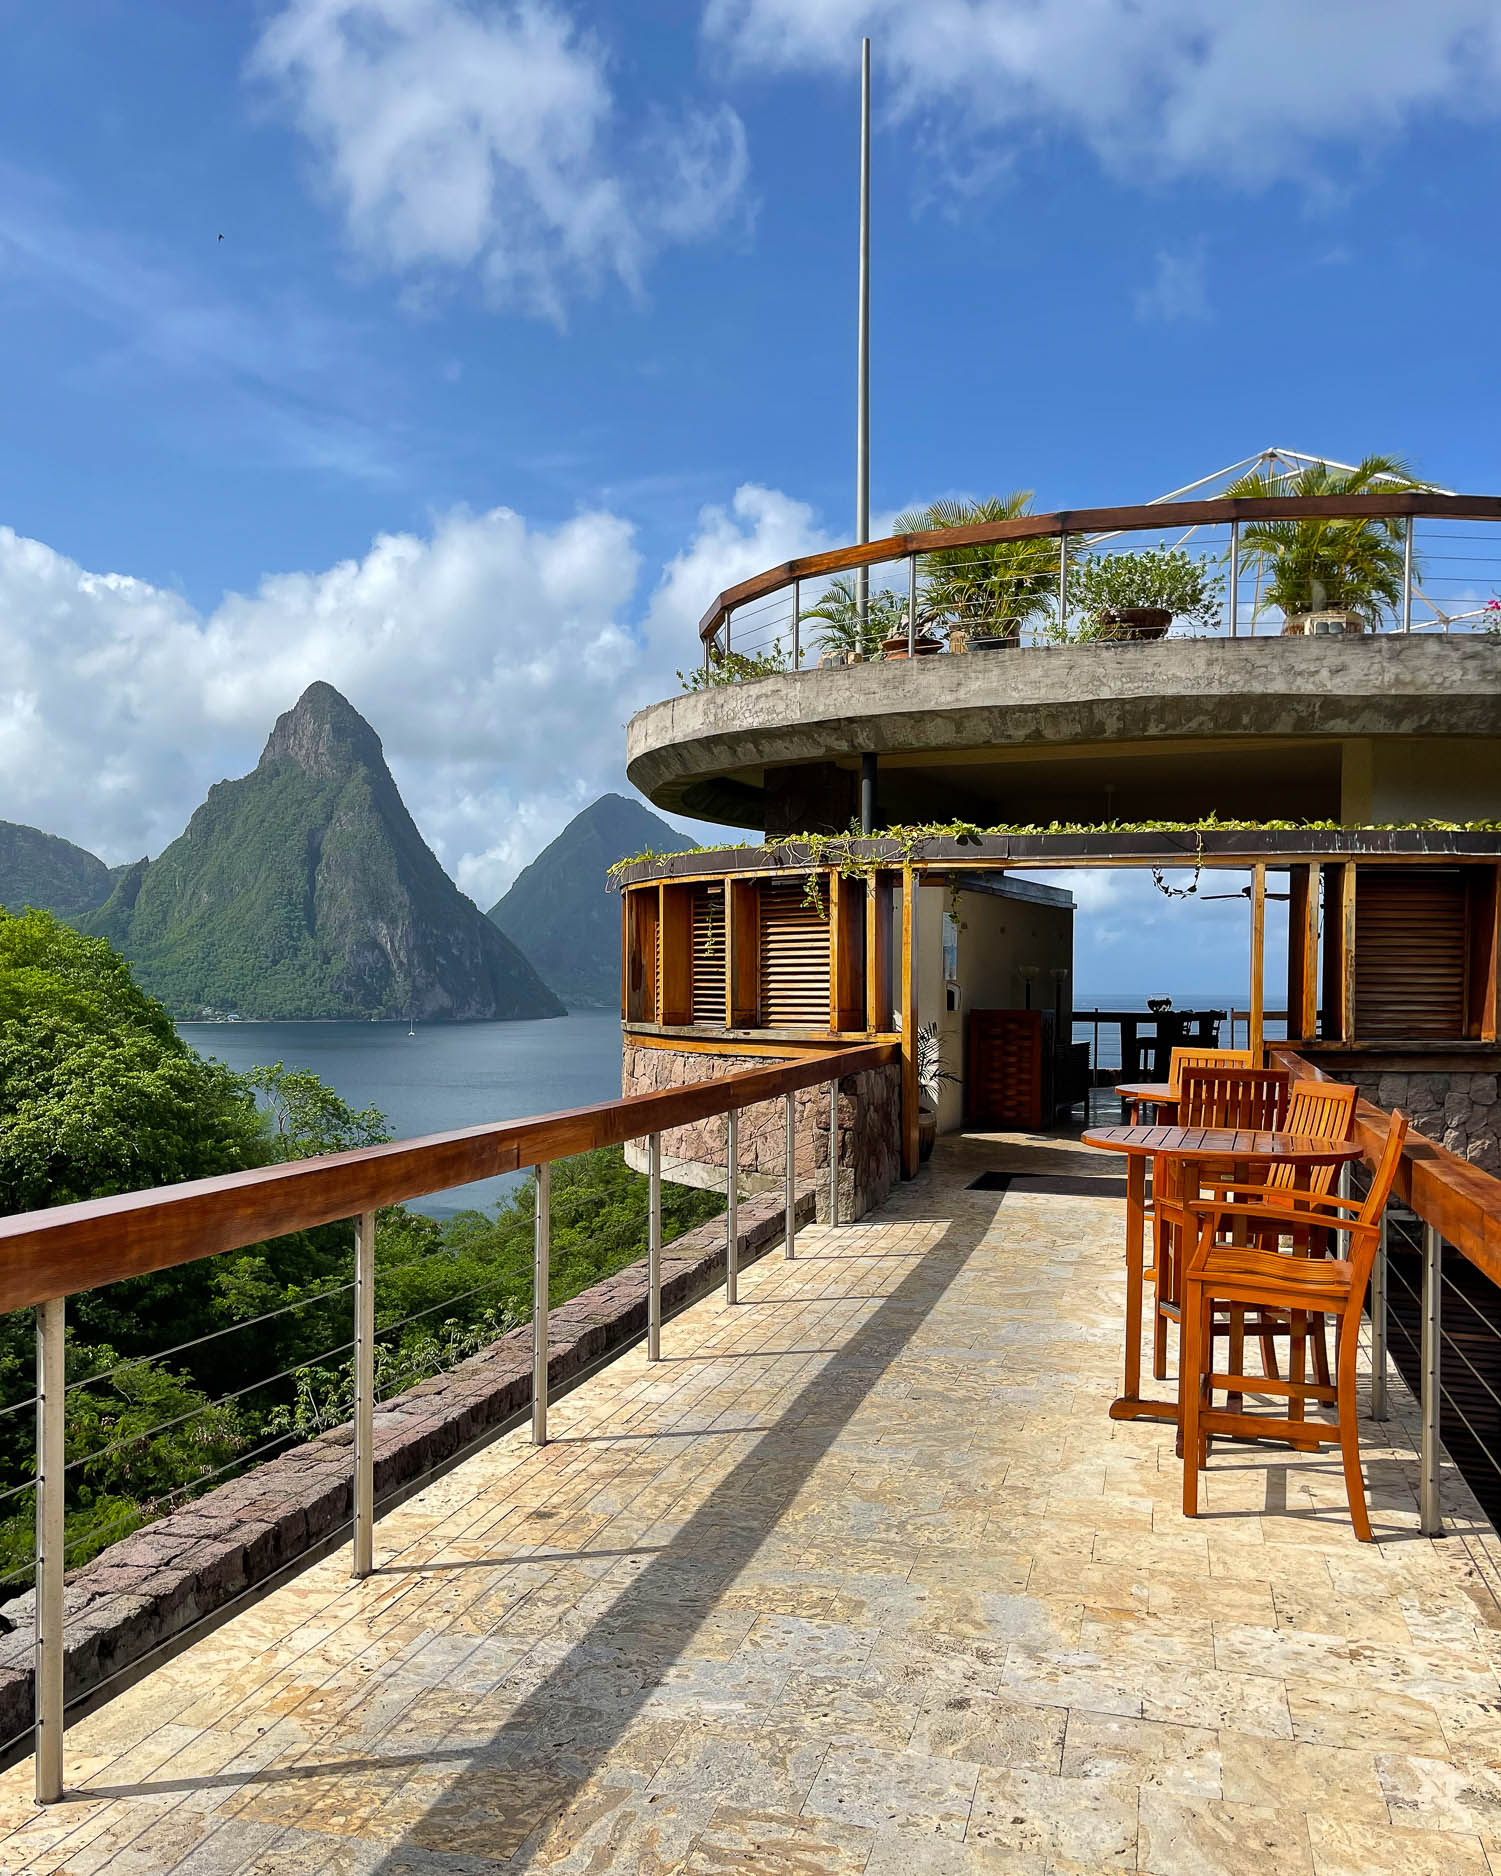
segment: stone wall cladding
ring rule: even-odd
[[[1496,1073],[1383,1071],[1378,1074],[1352,1075],[1365,1098],[1387,1111],[1400,1107],[1418,1132],[1492,1174],[1501,1175],[1501,1100]]]
[[[884,1200],[900,1176],[900,1071],[895,1064],[841,1079],[839,1105],[840,1217],[846,1221],[862,1216]],[[660,1090],[768,1067],[768,1058],[640,1046],[625,1038],[621,1091],[626,1095]],[[662,1134],[663,1174],[689,1184],[723,1190],[729,1117],[721,1115]],[[780,1191],[785,1161],[785,1113],[782,1099],[741,1109],[739,1149],[742,1191]],[[796,1161],[800,1182],[814,1186],[819,1221],[827,1218],[829,1139],[826,1087],[817,1084],[795,1095]],[[631,1164],[644,1167],[644,1142],[627,1151]]]
[[[66,1581],[65,1691],[71,1702],[265,1581],[350,1520],[352,1513],[352,1429],[346,1425],[287,1452],[110,1547]],[[532,1352],[530,1326],[514,1330],[469,1360],[381,1405],[374,1418],[376,1500],[414,1482],[531,1404]],[[648,1317],[645,1261],[633,1264],[550,1312],[549,1379],[554,1388],[643,1331]],[[14,1739],[33,1725],[34,1591],[0,1606],[0,1744]],[[662,1293],[664,1314],[707,1293],[723,1281],[727,1259],[723,1219],[710,1221],[662,1248]],[[783,1210],[780,1195],[742,1201],[737,1222],[742,1267],[782,1240]],[[796,1202],[799,1222],[812,1221],[815,1201],[806,1184]]]

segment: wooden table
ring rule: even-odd
[[[1131,1126],[1139,1124],[1140,1109],[1144,1106],[1151,1106],[1160,1114],[1162,1109],[1171,1108],[1176,1112],[1181,1097],[1170,1083],[1148,1082],[1116,1083],[1115,1093],[1131,1106]]]
[[[1348,1163],[1361,1157],[1362,1149],[1354,1142],[1258,1130],[1155,1126],[1094,1127],[1082,1133],[1083,1144],[1127,1155],[1126,1261],[1127,1265],[1126,1331],[1123,1394],[1110,1405],[1111,1418],[1178,1420],[1179,1402],[1142,1398],[1140,1388],[1145,1196],[1147,1162],[1158,1155],[1179,1159],[1201,1168],[1206,1163],[1231,1164],[1242,1179],[1241,1167],[1290,1165],[1298,1168]],[[1194,1173],[1196,1191],[1202,1174]]]

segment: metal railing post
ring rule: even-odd
[[[793,602],[792,619],[792,667],[794,671],[799,670],[801,657],[800,634],[801,609],[800,602],[800,580],[794,580],[792,587]]]
[[[829,1160],[830,1172],[829,1215],[828,1222],[831,1227],[837,1226],[839,1209],[839,1140],[838,1119],[839,1085],[836,1079],[828,1084],[830,1109],[829,1130]]]
[[[915,647],[917,632],[917,554],[908,555],[909,568],[908,595],[908,659],[916,657]]]
[[[1230,637],[1238,637],[1239,534],[1239,521],[1232,521],[1230,525],[1230,566],[1228,616]]]
[[[650,1362],[660,1361],[661,1299],[661,1253],[662,1231],[661,1202],[661,1140],[659,1132],[649,1135],[648,1311],[647,1358]]]
[[[1423,1228],[1420,1373],[1421,1432],[1419,1497],[1420,1529],[1424,1536],[1442,1535],[1439,1489],[1441,1270],[1442,1241],[1437,1230],[1426,1222]]]
[[[547,1444],[549,1337],[550,1234],[550,1162],[537,1164],[535,1176],[535,1217],[534,1224],[532,1442],[540,1446]]]
[[[726,608],[724,616],[724,653],[727,661],[731,652],[731,609]]]
[[[1387,1417],[1387,1293],[1389,1229],[1387,1211],[1383,1208],[1378,1246],[1371,1273],[1369,1300],[1371,1327],[1371,1417],[1373,1421],[1384,1421]]]
[[[729,1306],[737,1305],[738,1299],[738,1144],[740,1110],[736,1107],[728,1113],[726,1198],[727,1238],[726,1300]]]
[[[1407,516],[1404,532],[1402,606],[1402,631],[1409,634],[1411,630],[1413,579],[1413,543],[1414,521],[1412,516]]]
[[[1060,543],[1058,587],[1059,625],[1060,637],[1066,632],[1067,605],[1068,543],[1068,534],[1062,531],[1059,538]]]
[[[795,1236],[796,1232],[795,1095],[789,1092],[785,1097],[786,1133],[785,1156],[785,1204],[784,1259],[792,1259],[795,1253]]]
[[[374,1388],[374,1266],[375,1212],[360,1213],[355,1222],[355,1260],[354,1441],[353,1524],[351,1574],[356,1580],[368,1577],[373,1571],[374,1477],[373,1436]]]
[[[65,1415],[65,1299],[44,1302],[36,1311],[37,1411],[35,1701],[35,1795],[38,1803],[51,1804],[63,1796]]]

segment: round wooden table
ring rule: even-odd
[[[1126,1335],[1123,1394],[1110,1405],[1111,1418],[1179,1419],[1178,1401],[1144,1399],[1140,1393],[1143,1263],[1146,1175],[1148,1161],[1160,1155],[1200,1166],[1206,1163],[1229,1164],[1238,1169],[1255,1165],[1306,1167],[1346,1164],[1360,1158],[1363,1150],[1354,1142],[1260,1130],[1152,1125],[1089,1128],[1082,1134],[1082,1144],[1127,1155],[1126,1261],[1127,1265]]]
[[[1131,1107],[1131,1126],[1139,1124],[1141,1107],[1149,1106],[1155,1109],[1160,1119],[1163,1109],[1171,1109],[1176,1112],[1181,1096],[1169,1083],[1140,1082],[1115,1084],[1115,1093]]]

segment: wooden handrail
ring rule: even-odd
[[[891,1043],[862,1045],[690,1084],[511,1122],[496,1123],[0,1218],[0,1314],[192,1261],[481,1179],[643,1137],[897,1061],[900,1048]]]
[[[807,578],[818,577],[935,550],[1009,540],[1134,531],[1259,520],[1416,518],[1501,521],[1501,497],[1397,489],[1362,495],[1264,498],[1230,497],[1054,512],[948,529],[905,533],[788,561],[722,591],[703,616],[698,631],[703,641],[718,632],[727,611]]]
[[[1494,1283],[1501,1285],[1501,1180],[1410,1129],[1393,1190],[1413,1212],[1439,1232]],[[1374,1167],[1385,1141],[1389,1115],[1363,1098],[1357,1101],[1354,1136],[1367,1166]],[[1340,1079],[1290,1049],[1270,1047],[1270,1058],[1297,1078],[1329,1081]]]

